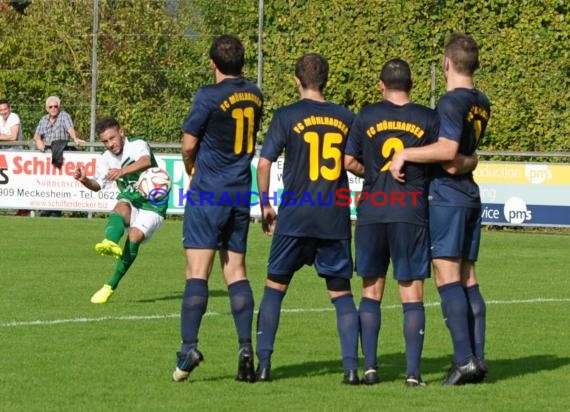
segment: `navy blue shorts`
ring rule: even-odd
[[[328,276],[333,276],[348,279],[352,278],[353,264],[350,239],[335,240],[329,239],[321,239],[309,237],[296,237],[274,234],[272,242],[268,265],[268,273],[272,275],[292,275],[304,265],[314,265],[316,270],[319,275]]]
[[[431,258],[459,258],[471,261],[477,261],[480,242],[481,230],[481,212],[480,208],[461,207],[451,207],[430,205],[429,210],[430,231],[431,245]]]
[[[228,250],[233,252],[245,254],[250,220],[250,207],[216,206],[209,207],[193,206],[186,202],[183,227],[183,248],[202,249]]]
[[[393,266],[393,277],[399,281],[409,281],[430,278],[430,263],[428,227],[407,223],[375,223],[377,224],[357,225],[355,233],[356,257],[356,271],[358,275],[365,278],[370,277],[386,277],[391,259]]]

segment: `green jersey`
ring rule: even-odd
[[[113,181],[108,180],[106,176],[109,170],[115,168],[120,169],[135,162],[143,156],[150,156],[151,160],[151,167],[157,166],[156,160],[150,147],[147,142],[140,138],[134,137],[126,137],[121,155],[115,155],[108,150],[103,153],[101,158],[97,165],[97,169],[95,179],[103,189],[113,184]],[[120,200],[127,200],[136,208],[155,212],[164,217],[169,204],[157,206],[152,203],[137,190],[137,182],[142,171],[139,171],[134,173],[126,174],[116,181],[117,186],[120,192],[117,199]]]

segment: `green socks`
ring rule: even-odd
[[[136,258],[140,244],[132,242],[127,238],[125,245],[123,249],[123,253],[121,257],[117,262],[114,273],[107,283],[114,290],[118,285],[123,276],[124,276]]]
[[[125,221],[122,215],[118,214],[110,214],[109,216],[107,225],[105,229],[105,235],[106,239],[110,240],[116,243],[118,243],[124,233],[125,229]]]

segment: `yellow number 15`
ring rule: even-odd
[[[315,132],[306,132],[304,135],[304,141],[308,143],[310,152],[309,157],[309,177],[311,181],[316,181],[320,177],[330,181],[336,180],[340,177],[341,171],[341,158],[342,154],[340,148],[333,146],[342,144],[343,135],[339,133],[333,132],[325,133],[321,149],[320,144],[319,134]],[[321,166],[321,160],[333,159],[334,163],[333,167]]]

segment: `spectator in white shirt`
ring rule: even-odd
[[[19,116],[15,113],[11,112],[11,106],[8,100],[4,99],[0,99],[0,141],[23,141],[23,136],[21,124]],[[2,148],[15,149],[21,150],[22,146],[2,146]]]

